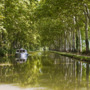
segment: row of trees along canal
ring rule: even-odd
[[[0,0],[0,42],[0,49],[1,55],[3,51],[3,53],[7,53],[7,51],[11,51],[17,48],[23,47],[30,50],[35,50],[40,48],[38,47],[42,47],[46,46],[50,48],[50,49],[64,51],[74,51],[81,52],[84,50],[87,52],[89,52],[89,48],[90,30],[89,32],[90,26],[90,4],[89,0]]]

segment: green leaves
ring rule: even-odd
[[[0,19],[4,19],[5,17],[0,15]]]
[[[49,46],[56,42],[58,42],[58,46],[61,42],[60,41],[62,38],[62,43],[64,43],[66,39],[66,37],[71,38],[69,34],[73,32],[74,31],[76,32],[77,25],[82,31],[82,36],[84,36],[84,26],[85,18],[83,12],[84,7],[83,6],[84,3],[87,4],[87,5],[89,9],[89,1],[87,0],[78,0],[80,1],[74,0],[75,1],[71,0],[34,0],[7,0],[4,2],[1,0],[0,9],[1,10],[0,15],[0,31],[1,35],[0,36],[1,38],[3,34],[3,39],[2,37],[1,42],[5,41],[6,39],[9,44],[9,48],[16,48],[25,47],[29,49],[30,48],[34,48],[34,49],[41,46]],[[75,22],[74,17],[78,17],[78,19],[77,23]],[[68,43],[71,43],[68,38]],[[6,38],[7,36],[7,40]]]

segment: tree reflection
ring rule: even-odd
[[[89,86],[89,64],[87,64],[86,67],[86,78],[87,86],[87,90],[89,90],[90,89]]]
[[[50,88],[54,90],[84,90],[82,89],[88,90],[90,89],[89,84],[89,79],[90,75],[89,70],[89,64],[87,63],[80,62],[67,57],[65,57],[55,54],[45,52],[41,55],[43,56],[32,56],[28,58],[28,59],[25,63],[19,64],[21,63],[16,63],[12,57],[9,61],[14,65],[8,66],[0,66],[0,83],[14,84],[18,85],[22,87],[33,86],[33,87],[36,86],[46,87]]]
[[[81,87],[81,90],[87,88],[87,90],[89,90],[90,88],[88,87],[89,83],[89,68],[88,64],[74,60],[67,57],[59,56],[60,55],[55,55],[52,59],[54,60],[50,60],[50,58],[49,57],[45,57],[47,58],[51,61],[55,60],[54,61],[53,63],[52,61],[52,65],[49,65],[43,64],[42,70],[43,74],[39,77],[41,77],[45,80],[41,80],[39,83],[43,82],[42,83],[42,86],[50,87],[54,89],[55,90],[79,90]],[[43,61],[45,64],[45,61],[47,59],[43,58],[46,59]],[[87,80],[86,78],[87,76]],[[47,61],[46,62],[47,64]]]
[[[40,66],[41,63],[39,59],[41,58],[37,58],[29,57],[29,58],[26,63],[21,63],[23,64],[17,63],[13,63],[13,66],[1,66],[0,69],[0,77],[1,75],[0,82],[3,83],[16,83],[20,85],[21,86],[33,85],[37,84],[38,77],[39,73],[39,71],[41,64]]]

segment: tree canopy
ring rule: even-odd
[[[73,51],[82,52],[82,50],[86,50],[84,51],[89,52],[90,30],[89,31],[90,27],[90,4],[89,0],[1,0],[0,3],[0,49],[6,53],[5,51],[11,51],[14,49],[23,47],[29,50],[37,50],[41,47],[48,47],[51,49],[62,51]]]

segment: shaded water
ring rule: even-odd
[[[89,70],[90,72],[90,64],[88,63],[82,62],[75,60],[74,60],[70,58],[61,56],[57,54],[51,53],[47,52],[49,53],[45,53],[39,54],[35,56],[29,56],[27,60],[27,61],[21,63],[21,60],[19,63],[19,61],[17,62],[14,57],[4,58],[0,58],[0,90],[90,90],[90,78],[89,80],[90,75]]]

